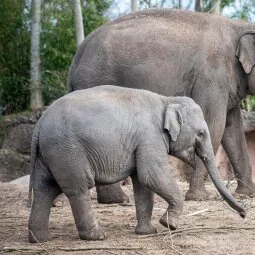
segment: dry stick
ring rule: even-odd
[[[168,210],[167,213],[167,225],[170,237],[171,241],[172,249],[174,249],[173,242],[173,241],[170,228],[168,214]],[[163,238],[164,243],[166,241],[164,240],[166,236]]]
[[[144,255],[144,253],[136,251],[135,252],[135,253],[140,255]]]
[[[4,216],[2,217],[3,221],[5,219],[13,219],[18,218],[16,219],[23,218],[25,217],[21,216]]]
[[[251,191],[255,192],[255,190],[248,185],[244,182],[238,178],[236,177],[232,179],[235,179],[240,182],[242,182],[242,184],[243,184],[251,190]]]
[[[210,210],[209,209],[206,209],[198,211],[185,215],[182,216],[192,216],[200,214],[206,212],[210,212]]]
[[[34,235],[32,231],[29,229],[29,231],[33,237],[41,247],[45,250],[47,254],[51,255],[51,253],[42,245]]]
[[[142,247],[110,247],[103,246],[99,247],[81,247],[77,248],[63,247],[57,247],[57,249],[65,251],[78,251],[99,250],[106,250],[104,251],[111,250],[140,250],[144,248]]]
[[[105,250],[105,252],[110,254],[117,255],[117,254],[111,251]]]
[[[0,245],[1,245],[7,241],[14,239],[16,237],[22,233],[19,233],[1,242]]]
[[[171,247],[170,248],[174,251],[178,253],[180,255],[184,255],[184,254],[180,252],[176,249],[174,247],[173,243],[172,234],[170,228],[168,214],[168,210],[167,213],[167,223],[169,234],[171,241]],[[169,245],[165,242],[165,238],[167,237],[166,235],[163,239],[163,241],[168,247]]]
[[[197,227],[193,228],[189,228],[176,230],[171,232],[172,236],[178,235],[179,233],[188,232],[196,232],[211,231],[228,230],[255,230],[255,227],[218,227],[214,228],[206,227]],[[157,236],[164,235],[168,234],[169,231],[164,231],[164,232],[153,234],[148,235],[144,236],[140,236],[139,238],[144,239],[142,238],[147,238]]]
[[[0,250],[4,252],[10,252],[14,251],[25,252],[44,252],[44,250],[42,249],[34,249],[23,247],[16,247],[12,246],[14,247],[4,247],[1,249]]]

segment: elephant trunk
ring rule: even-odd
[[[245,209],[241,206],[231,194],[226,187],[222,181],[218,170],[215,163],[215,160],[210,159],[202,157],[201,158],[210,176],[212,181],[221,195],[231,207],[237,211],[242,218],[245,218],[246,214],[246,213]]]

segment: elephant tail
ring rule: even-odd
[[[27,207],[30,208],[32,204],[32,189],[33,183],[32,183],[34,178],[33,178],[36,161],[37,152],[38,152],[39,134],[39,120],[35,127],[33,133],[31,144],[31,155],[30,172],[29,190],[28,198]]]

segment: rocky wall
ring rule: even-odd
[[[41,115],[43,110],[31,113],[29,112],[3,117],[0,121],[0,182],[7,182],[30,173],[30,143],[33,130],[35,124]],[[255,112],[249,113],[243,112],[243,117],[247,143],[253,170],[253,177],[255,181]],[[228,179],[233,177],[232,167],[222,147],[220,147],[216,155],[217,165],[223,179]],[[187,180],[191,169],[186,167],[186,165],[181,161],[170,156],[169,162],[176,178],[183,181]]]
[[[2,117],[0,121],[0,182],[6,182],[30,173],[30,145],[33,129],[42,112],[42,110],[31,113],[29,112],[7,116]]]

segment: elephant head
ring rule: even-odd
[[[214,184],[219,192],[232,208],[238,211],[241,217],[245,217],[246,213],[244,209],[234,198],[229,192],[221,180],[216,164],[215,157],[211,141],[209,130],[200,107],[190,98],[176,98],[174,103],[169,103],[165,110],[164,128],[168,133],[170,137],[169,141],[169,154],[174,156],[180,159],[194,167],[195,165],[195,155],[197,155],[203,162]]]
[[[250,94],[255,95],[255,67],[254,69],[255,61],[255,31],[248,32],[241,36],[239,40],[237,49],[236,54],[236,56],[239,60],[243,68],[243,69],[247,76],[248,84],[248,91],[246,91]]]

